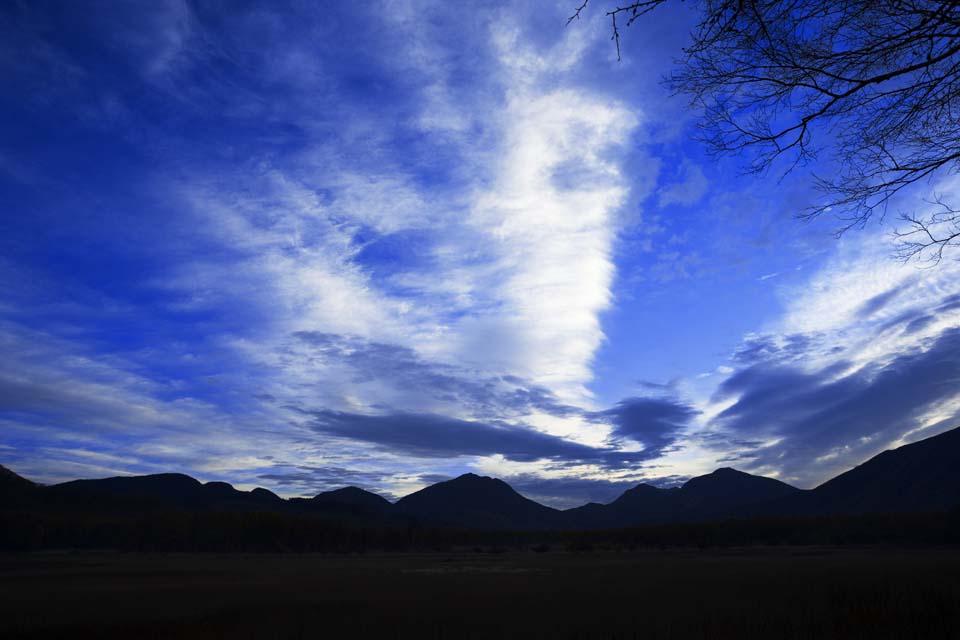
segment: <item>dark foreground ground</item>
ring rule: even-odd
[[[884,638],[909,639],[960,638],[960,549],[872,549],[780,548],[712,551],[548,552],[352,555],[261,555],[69,553],[0,554],[0,638],[366,638],[763,638]]]

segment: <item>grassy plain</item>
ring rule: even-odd
[[[86,552],[0,554],[0,638],[232,638],[306,639],[311,638],[616,638],[909,639],[960,638],[960,549],[847,548],[766,548],[575,553],[567,551],[542,552],[315,555],[166,554]]]

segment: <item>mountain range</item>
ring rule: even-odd
[[[657,523],[697,522],[741,518],[940,512],[960,507],[960,428],[883,453],[813,489],[801,490],[780,481],[725,468],[691,479],[679,487],[661,488],[641,483],[608,504],[592,503],[568,510],[557,510],[524,497],[503,481],[470,473],[426,487],[391,503],[382,496],[353,486],[317,494],[314,498],[284,499],[263,488],[243,492],[222,481],[204,483],[184,474],[163,474],[74,481],[48,486],[37,485],[0,465],[0,507],[127,511],[165,508],[303,512],[353,520],[427,523],[487,529],[581,529],[614,528]]]

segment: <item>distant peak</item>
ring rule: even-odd
[[[333,490],[322,492],[313,497],[312,500],[317,503],[341,503],[374,505],[381,506],[385,504],[389,504],[389,501],[377,494],[355,486],[348,486]]]
[[[713,486],[719,484],[726,484],[748,479],[754,477],[749,474],[737,471],[731,468],[726,467],[717,469],[707,474],[693,477],[685,482],[682,487],[687,488],[709,486]]]
[[[274,500],[281,500],[281,498],[271,491],[262,487],[258,487],[253,489],[250,493],[254,496],[267,499]]]
[[[481,476],[477,474],[470,472],[459,476],[454,480],[493,480],[493,478],[486,476]]]
[[[707,474],[691,478],[684,484],[698,484],[716,480],[737,479],[760,478],[760,476],[756,476],[730,467],[721,467]]]
[[[792,491],[797,489],[787,484],[775,479],[748,473],[728,467],[722,467],[708,474],[689,479],[681,488],[684,493],[704,496],[709,495],[732,495],[747,491],[772,491],[778,493],[782,491]]]
[[[142,475],[124,475],[98,479],[84,479],[73,482],[93,483],[134,484],[176,483],[181,485],[200,486],[204,485],[200,481],[186,474],[180,473],[166,472],[168,473],[161,473]]]
[[[640,492],[661,491],[660,488],[648,483],[641,483],[627,491]]]
[[[23,477],[0,464],[0,482],[5,483],[14,483],[24,485],[33,485],[33,482]]]
[[[751,475],[730,467],[722,467],[717,469],[708,475],[719,475],[735,476]]]
[[[321,493],[324,494],[337,494],[360,493],[367,493],[364,489],[351,485],[328,491]]]
[[[198,485],[202,484],[200,481],[184,473],[174,473],[165,473],[151,474],[139,476],[138,475],[118,476],[116,478],[124,480],[132,480],[147,479],[161,481],[167,481],[187,483]]]
[[[473,473],[467,473],[459,476],[448,481],[447,482],[458,484],[489,485],[506,485],[507,483],[500,479],[488,476],[483,476]]]

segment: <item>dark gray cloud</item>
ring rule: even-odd
[[[752,439],[748,437],[738,437],[728,431],[722,432],[705,431],[692,436],[691,441],[711,449],[728,451],[717,462],[723,464],[730,464],[745,460],[753,460],[755,451],[764,445],[764,441],[759,439]]]
[[[483,377],[450,365],[426,362],[410,348],[321,332],[298,332],[293,335],[300,343],[308,345],[313,356],[347,365],[353,373],[355,381],[379,380],[413,396],[426,393],[475,418],[467,421],[427,412],[412,412],[384,406],[373,407],[379,415],[362,414],[298,407],[300,411],[313,417],[313,428],[318,432],[375,444],[387,449],[424,457],[481,456],[497,454],[518,461],[550,459],[562,464],[588,460],[609,468],[626,468],[662,455],[677,439],[696,412],[682,403],[670,399],[630,398],[605,411],[592,412],[560,402],[549,390],[513,376]],[[517,423],[521,417],[535,411],[558,417],[577,416],[587,421],[613,426],[613,440],[608,447],[590,447],[542,433]],[[643,452],[621,452],[617,447],[625,439],[645,445]]]
[[[911,334],[921,331],[929,326],[935,319],[935,317],[930,315],[920,315],[906,324],[904,328],[904,333]]]
[[[913,308],[898,314],[885,322],[878,327],[878,332],[882,332],[899,327],[906,333],[912,333],[924,327],[920,326],[929,323],[928,319],[932,319],[928,309]]]
[[[368,341],[348,336],[318,332],[303,331],[292,334],[298,341],[310,347],[315,357],[334,361],[347,365],[353,372],[353,382],[381,381],[396,389],[407,392],[414,396],[425,395],[465,410],[474,415],[503,419],[537,410],[556,416],[579,415],[583,410],[559,402],[550,390],[513,376],[483,377],[450,365],[425,361],[412,349],[398,345]]]
[[[461,456],[486,456],[498,454],[515,461],[532,461],[542,459],[583,460],[596,460],[610,454],[608,450],[594,448],[540,432],[530,428],[502,423],[490,423],[463,420],[439,415],[405,413],[372,415],[323,410],[308,412],[313,418],[312,428],[320,433],[379,445],[393,452],[429,458],[441,458]]]
[[[357,382],[377,380],[412,395],[426,394],[476,418],[469,421],[429,412],[411,412],[387,406],[375,406],[376,415],[299,407],[294,408],[312,417],[313,429],[320,433],[374,444],[388,450],[424,457],[484,456],[498,454],[515,461],[550,460],[561,466],[588,460],[609,468],[631,468],[642,462],[659,456],[673,443],[695,413],[692,409],[672,400],[634,398],[623,401],[608,411],[591,412],[559,402],[550,391],[513,376],[482,377],[449,365],[426,362],[409,348],[339,335],[315,332],[299,332],[293,335],[300,342],[309,346],[311,356],[346,364]],[[521,417],[534,411],[560,417],[576,416],[590,422],[612,425],[614,437],[610,447],[590,447],[542,433],[518,423]],[[617,442],[625,439],[641,443],[646,447],[642,452],[618,452]]]
[[[497,421],[474,421],[433,414],[405,413],[390,413],[374,415],[327,410],[302,411],[311,419],[311,429],[321,434],[373,444],[391,452],[426,458],[501,455],[507,459],[520,462],[551,460],[553,469],[560,469],[586,462],[599,465],[605,468],[639,470],[642,463],[661,456],[677,441],[680,431],[696,412],[684,405],[672,401],[638,398],[622,402],[608,411],[583,414],[586,419],[611,424],[614,429],[614,439],[610,446],[593,447],[541,432],[527,426]],[[645,445],[643,451],[620,451],[617,440],[628,439]]]
[[[737,397],[737,401],[717,417],[716,423],[737,437],[780,439],[776,444],[755,449],[752,466],[770,465],[779,468],[786,477],[808,484],[845,469],[882,450],[917,426],[921,416],[956,396],[960,390],[960,329],[952,329],[927,342],[922,349],[900,355],[887,364],[867,366],[847,375],[841,375],[847,365],[841,362],[813,374],[776,363],[758,363],[737,372],[722,384],[714,399]]]
[[[635,382],[640,387],[649,391],[659,393],[671,393],[675,392],[680,382],[680,378],[675,378],[663,383],[653,381],[640,379]]]
[[[936,309],[937,312],[945,312],[960,309],[960,294],[956,294],[946,297]]]
[[[653,459],[666,453],[678,440],[698,412],[685,404],[671,399],[661,398],[636,397],[623,400],[612,408],[594,415],[607,419],[613,425],[613,438],[631,440],[644,446],[644,459]]]
[[[425,484],[430,485],[453,479],[455,476],[439,473],[428,473],[426,474],[422,474],[417,477],[419,481]]]
[[[884,308],[913,284],[907,283],[876,295],[866,301],[857,309],[856,314],[858,317],[863,319],[868,318]]]

